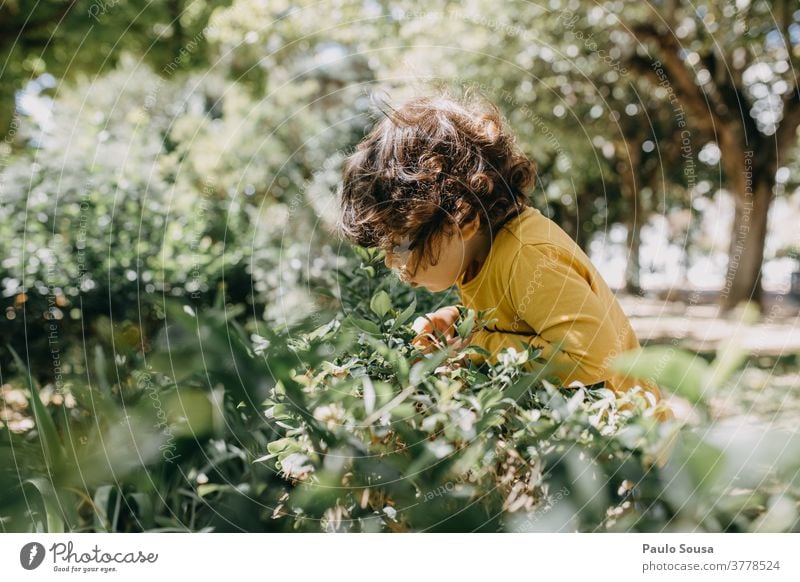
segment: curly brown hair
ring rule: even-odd
[[[481,97],[456,99],[443,92],[433,96],[417,97],[390,111],[379,121],[344,162],[342,182],[339,187],[340,213],[337,224],[340,235],[350,242],[365,247],[392,248],[400,237],[410,239],[410,249],[434,265],[438,262],[437,238],[467,224],[479,214],[482,231],[492,237],[503,224],[528,206],[528,197],[524,190],[534,185],[536,165],[517,148],[515,136],[503,126],[501,113],[496,105]]]

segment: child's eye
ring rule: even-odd
[[[396,258],[403,262],[407,261],[411,253],[410,248],[411,244],[411,240],[405,237],[402,241],[393,243],[389,248],[382,248],[388,258]]]
[[[410,238],[406,237],[392,247],[392,253],[400,255],[408,253],[412,242]]]

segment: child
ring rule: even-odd
[[[426,349],[433,325],[458,347],[473,344],[488,350],[492,363],[503,348],[542,348],[541,356],[548,361],[545,377],[556,376],[565,387],[576,380],[588,386],[601,383],[618,393],[639,385],[651,394],[657,418],[671,418],[657,386],[651,381],[629,377],[608,369],[612,360],[623,352],[641,348],[629,321],[614,295],[584,252],[559,226],[529,205],[525,192],[534,182],[535,165],[518,150],[513,135],[503,127],[499,110],[491,102],[486,109],[477,104],[440,96],[414,98],[381,120],[346,161],[340,193],[341,211],[338,225],[345,239],[365,247],[380,247],[386,250],[386,264],[408,283],[438,292],[457,284],[463,305],[476,310],[491,309],[496,322],[464,339],[456,337],[452,327],[460,312],[456,306],[445,307],[415,322],[415,345]],[[471,353],[470,359],[479,363],[484,357]]]

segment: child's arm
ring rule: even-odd
[[[492,362],[501,350],[511,346],[522,350],[521,343],[544,350],[540,356],[550,362],[546,375],[559,376],[565,386],[576,380],[588,385],[606,380],[609,375],[608,366],[623,338],[616,338],[617,332],[607,313],[611,306],[602,304],[567,252],[556,245],[546,244],[524,244],[513,261],[511,269],[510,297],[517,316],[538,334],[533,336],[517,333],[483,330],[476,333],[471,343],[483,347],[492,354]],[[560,353],[556,348],[562,339],[564,343]]]

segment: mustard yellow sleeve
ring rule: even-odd
[[[603,305],[568,253],[559,246],[544,243],[522,245],[511,265],[510,299],[517,317],[535,331],[533,336],[505,331],[481,330],[475,334],[472,342],[492,353],[491,362],[503,348],[513,346],[519,350],[521,340],[534,348],[542,348],[540,357],[548,361],[547,366],[532,361],[528,367],[544,369],[544,377],[557,376],[565,386],[576,380],[588,385],[606,380],[608,375],[606,358],[613,357],[613,350],[617,344],[616,331],[612,321],[605,315],[611,306]],[[557,349],[562,341],[561,350]]]

